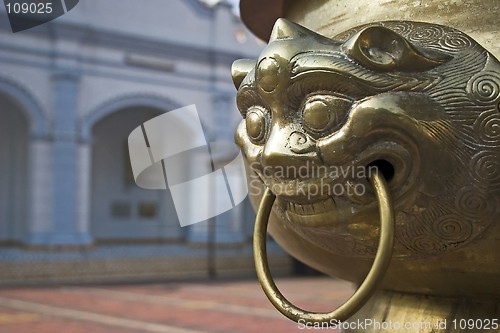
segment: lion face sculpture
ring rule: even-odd
[[[500,64],[494,57],[467,35],[451,28],[427,23],[391,21],[367,25],[352,29],[332,39],[317,34],[281,18],[275,25],[270,42],[257,61],[241,60],[233,64],[233,80],[238,89],[237,104],[243,118],[235,136],[249,165],[249,189],[254,202],[258,203],[261,185],[268,186],[277,197],[269,230],[282,246],[300,259],[326,272],[357,281],[364,274],[376,250],[379,233],[378,207],[367,177],[376,166],[388,181],[396,214],[396,244],[394,250],[393,274],[404,272],[428,272],[436,265],[453,257],[453,269],[462,267],[456,260],[475,260],[462,255],[482,242],[492,243],[500,237],[483,239],[498,223],[500,216]],[[500,264],[497,253],[483,265]],[[441,288],[432,278],[426,289]],[[356,268],[337,267],[349,263],[360,266]],[[392,283],[398,288],[408,290],[400,283]]]

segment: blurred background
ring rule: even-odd
[[[225,142],[234,149],[233,134],[241,117],[235,106],[235,90],[230,75],[230,66],[235,59],[256,57],[263,45],[245,29],[235,11],[235,5],[228,2],[204,2],[195,0],[149,1],[121,0],[85,0],[61,17],[31,29],[16,33],[11,32],[3,9],[0,31],[0,224],[1,258],[5,268],[0,270],[0,283],[108,281],[165,278],[248,275],[253,270],[250,245],[254,212],[247,201],[227,213],[208,221],[181,228],[169,191],[140,189],[134,182],[127,145],[127,137],[134,128],[164,112],[192,104],[197,106],[208,142]],[[290,263],[287,256],[276,250],[276,263],[286,272]]]
[[[0,332],[29,332],[36,325],[39,332],[114,332],[240,332],[242,315],[255,316],[248,323],[261,324],[264,319],[278,323],[273,332],[288,332],[297,327],[278,314],[267,304],[255,278],[251,245],[254,213],[247,199],[231,211],[207,221],[181,228],[169,192],[139,189],[134,182],[127,149],[127,137],[134,128],[164,112],[192,104],[197,106],[208,142],[226,142],[234,148],[233,133],[240,119],[235,103],[235,91],[230,75],[231,62],[241,58],[256,58],[264,45],[245,28],[238,16],[237,1],[161,0],[82,0],[76,7],[61,17],[40,26],[13,34],[4,7],[0,7],[0,287]],[[325,278],[315,277],[310,280],[287,280],[289,292],[309,305],[326,304],[328,311],[343,294],[327,294],[320,286]],[[317,273],[292,259],[270,240],[268,252],[274,275],[284,277]],[[215,326],[203,329],[204,315],[220,308],[228,308],[211,319]],[[221,326],[222,318],[233,318],[233,325]],[[228,306],[232,301],[219,295],[234,296],[234,307]],[[146,312],[135,318],[131,309]],[[217,162],[223,163],[229,156],[219,156]],[[175,318],[188,318],[174,326]]]

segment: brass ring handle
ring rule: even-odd
[[[298,307],[289,302],[281,293],[277,287],[271,275],[267,259],[266,241],[268,220],[276,197],[267,187],[257,213],[253,242],[256,270],[259,281],[266,295],[277,310],[290,319],[297,322],[301,319],[310,322],[332,323],[345,321],[361,309],[377,289],[387,270],[391,260],[394,240],[394,213],[387,185],[384,178],[378,171],[371,175],[370,181],[375,190],[379,207],[379,212],[381,224],[379,244],[373,264],[365,279],[351,297],[342,305],[334,311],[326,313],[309,312]]]

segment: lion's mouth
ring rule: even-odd
[[[274,209],[281,214],[285,214],[288,220],[293,223],[299,225],[311,227],[318,226],[332,226],[342,221],[349,221],[348,216],[358,211],[360,207],[353,210],[353,206],[346,203],[344,198],[331,196],[321,199],[316,199],[315,201],[304,203],[300,203],[288,200],[289,198],[282,196],[277,196],[276,204],[274,205]]]
[[[291,214],[302,216],[320,214],[331,211],[335,210],[336,206],[335,201],[333,197],[329,197],[320,201],[307,204],[301,204],[288,201],[286,205],[286,210]]]
[[[331,196],[318,201],[305,203],[298,203],[290,201],[283,197],[277,196],[277,204],[273,207],[285,214],[290,222],[294,224],[311,227],[320,226],[332,226],[337,224],[340,220],[339,218],[343,216],[347,213],[345,210],[346,206],[341,203],[342,199],[338,197],[333,197]]]
[[[266,187],[270,189],[277,198],[274,206],[275,212],[285,216],[292,224],[310,227],[345,225],[364,219],[371,214],[376,206],[375,194],[367,177],[368,172],[353,176],[348,174],[344,177],[331,177],[327,174],[316,173],[314,177],[287,178],[264,174],[259,170],[254,170]]]
[[[276,195],[285,197],[290,201],[302,203],[306,201],[316,200],[316,198],[320,197],[324,198],[330,195],[327,190],[332,186],[333,179],[327,177],[313,178],[304,178],[278,179],[274,177],[266,177],[259,173],[259,175],[264,184]]]
[[[332,190],[335,183],[330,180],[327,184],[321,180],[295,180],[292,182],[274,182],[269,180],[265,183],[277,197],[275,209],[281,213],[286,215],[289,221],[298,225],[313,227],[314,226],[332,226],[351,222],[356,216],[365,214],[373,209],[375,204],[374,192],[368,191],[367,184],[363,184],[363,192],[355,194],[353,188],[348,188],[350,183],[343,183],[342,186]],[[319,185],[319,191],[311,191],[310,184]],[[300,191],[301,188],[308,188],[308,190]],[[297,191],[297,185],[303,185],[298,187],[299,191]]]

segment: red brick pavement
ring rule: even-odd
[[[297,324],[290,321],[277,312],[266,298],[256,280],[246,281],[185,283],[176,283],[149,285],[90,286],[74,287],[5,289],[0,290],[0,333],[146,333],[155,332],[178,333],[282,333],[305,332],[298,328]],[[314,311],[328,311],[344,302],[352,293],[352,286],[346,282],[320,277],[280,279],[276,282],[284,294],[297,305]]]

